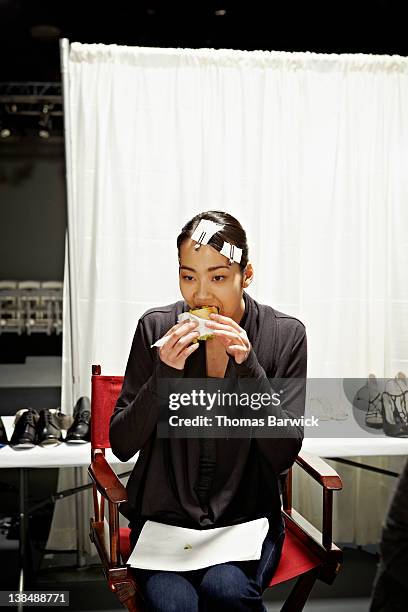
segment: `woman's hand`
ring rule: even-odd
[[[187,357],[199,347],[199,342],[192,344],[192,340],[199,337],[200,333],[193,329],[198,326],[198,322],[194,321],[183,321],[178,323],[168,330],[165,335],[170,337],[165,344],[159,348],[159,356],[161,360],[168,365],[176,369],[183,370]]]
[[[208,316],[212,319],[206,323],[207,327],[211,328],[212,332],[220,343],[225,347],[227,354],[235,358],[236,364],[241,364],[247,359],[252,347],[247,336],[246,331],[239,326],[235,321],[228,317],[218,314],[212,313]]]

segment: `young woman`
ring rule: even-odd
[[[302,444],[302,430],[295,434],[284,431],[281,438],[173,439],[158,438],[156,429],[159,413],[158,383],[161,378],[252,378],[261,389],[270,388],[269,378],[306,378],[306,330],[299,320],[256,301],[245,290],[252,282],[254,271],[248,260],[248,248],[245,231],[234,217],[222,211],[207,211],[196,216],[184,226],[177,240],[179,263],[179,285],[184,300],[150,309],[139,319],[128,361],[122,390],[111,420],[110,435],[112,450],[119,459],[126,461],[139,451],[139,457],[128,483],[128,502],[120,508],[130,521],[132,545],[136,543],[142,527],[146,520],[196,529],[204,529],[238,524],[265,516],[269,522],[269,531],[263,543],[260,560],[222,563],[197,570],[182,572],[146,570],[134,570],[142,586],[149,611],[188,611],[206,610],[266,611],[261,598],[278,564],[284,539],[284,525],[281,512],[279,475],[292,466]],[[178,321],[178,314],[204,306],[217,306],[220,314],[211,316],[212,339],[192,343],[199,335],[194,322]],[[201,220],[208,220],[223,226],[204,245],[192,237]],[[221,253],[226,243],[242,250],[240,257],[234,259]],[[297,417],[304,411],[304,394],[300,393],[293,401]],[[150,348],[163,335],[170,336],[163,346]]]

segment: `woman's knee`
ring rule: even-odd
[[[202,580],[200,586],[200,599],[206,603],[206,609],[213,610],[252,610],[256,610],[259,603],[259,610],[263,610],[262,597],[260,588],[254,580],[249,579],[243,571],[237,566],[230,564],[220,564],[212,567],[207,571]]]
[[[162,572],[158,572],[149,577],[145,583],[143,589],[148,612],[179,612],[182,610],[188,612],[198,612],[198,595],[192,584],[185,578],[173,572]]]

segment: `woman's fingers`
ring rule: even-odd
[[[179,359],[181,356],[184,360],[187,357],[199,347],[199,343],[197,342],[198,343],[193,343],[184,348],[181,352],[179,356]]]
[[[246,359],[247,355],[247,348],[242,345],[231,345],[227,347],[227,353],[231,355],[235,359],[236,363],[241,363]]]
[[[187,333],[191,332],[197,326],[197,322],[187,321],[189,322],[182,322],[183,324],[177,328],[173,330],[170,334],[170,338],[169,339],[164,346],[167,350],[171,350],[179,341],[181,337],[182,337]]]
[[[187,325],[191,325],[191,327],[198,324],[196,323],[198,322],[188,320],[184,320],[179,322],[170,328],[169,329],[164,335],[164,336],[168,336],[175,332],[176,332],[182,328]]]
[[[232,323],[223,323],[216,321],[209,321],[206,325],[212,330],[216,330],[216,329],[233,331],[235,334],[244,339],[246,339],[247,335],[245,330],[240,327],[236,322],[224,317],[224,319],[228,319]]]
[[[173,348],[177,353],[177,357],[179,357],[186,345],[190,345],[194,339],[199,337],[199,332],[193,331],[192,331],[179,339],[176,343]]]
[[[212,332],[217,340],[225,347],[226,352],[234,358],[237,363],[242,363],[247,357],[251,349],[250,343],[245,331],[238,327],[238,329],[231,330],[231,327],[219,324],[217,324],[216,327],[212,328]]]
[[[181,358],[184,359],[193,351],[183,352],[185,348],[191,344],[194,339],[199,337],[199,332],[194,330],[196,324],[194,323],[191,325],[187,324],[172,333],[169,339],[163,347],[161,355],[164,359],[164,360],[170,364],[178,362]]]
[[[187,357],[199,347],[199,343],[192,343],[192,340],[199,337],[199,332],[194,330],[197,324],[194,322],[183,322],[183,325],[169,334],[169,340],[159,350],[160,359],[168,365],[177,369],[183,369],[186,361]]]
[[[210,313],[210,321],[221,324],[228,325],[232,327],[237,331],[241,331],[241,329],[239,325],[232,319],[223,315],[216,314],[214,313]]]
[[[208,324],[206,321],[206,326],[212,329],[222,329],[229,330],[234,329],[235,332],[235,329],[230,325],[224,324],[217,322],[213,321],[209,321]]]
[[[228,340],[236,342],[238,340],[237,333],[238,332],[222,329],[212,329],[211,333],[218,337],[222,339]],[[238,334],[239,338],[244,342],[244,338]]]

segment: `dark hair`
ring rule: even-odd
[[[185,224],[181,232],[177,238],[177,242],[178,256],[180,261],[180,248],[182,243],[191,236],[201,220],[209,220],[224,225],[224,228],[212,236],[208,243],[210,245],[219,251],[221,251],[224,241],[236,246],[242,250],[242,257],[239,266],[243,272],[248,262],[248,245],[245,231],[237,219],[228,213],[221,211],[207,211],[198,214]]]

